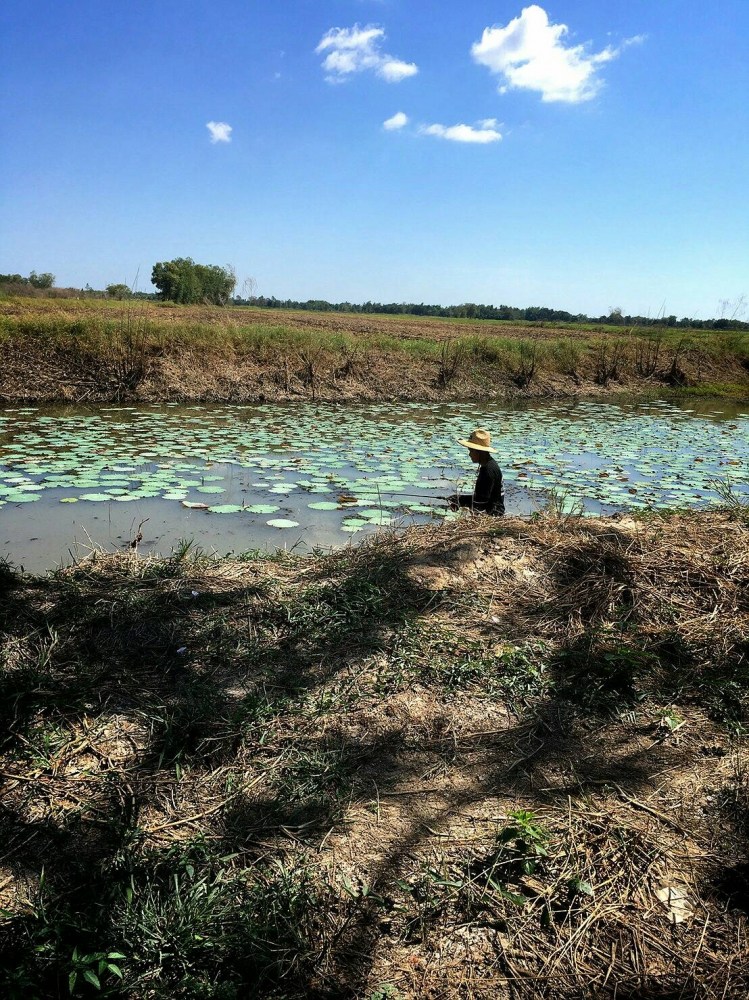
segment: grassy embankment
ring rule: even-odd
[[[0,969],[11,979],[2,996],[24,998],[89,995],[165,998],[319,997],[410,998],[740,997],[748,990],[749,820],[749,526],[745,509],[624,519],[473,520],[390,535],[325,556],[211,560],[188,550],[162,561],[100,556],[45,579],[0,575],[1,684]]]
[[[130,303],[84,300],[0,298],[0,401],[210,400],[239,402],[298,399],[343,400],[443,400],[592,395],[602,393],[655,394],[670,390],[739,398],[749,397],[749,333],[538,325],[480,321],[176,306],[169,303]]]

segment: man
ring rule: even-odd
[[[448,502],[452,508],[466,507],[475,512],[481,512],[494,516],[501,516],[505,513],[503,484],[501,469],[491,453],[497,450],[491,447],[491,437],[489,432],[482,428],[475,428],[467,440],[458,440],[458,443],[468,448],[470,460],[480,466],[473,494],[457,494],[449,498]]]

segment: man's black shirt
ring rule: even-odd
[[[475,511],[483,512],[496,516],[505,514],[503,485],[501,469],[495,459],[490,457],[485,463],[481,464],[478,474],[473,495],[461,495],[459,499],[460,506],[471,507]]]

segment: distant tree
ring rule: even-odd
[[[248,304],[254,301],[257,295],[257,282],[255,278],[251,276],[247,276],[243,281],[241,294],[235,301]]]
[[[236,284],[236,276],[230,267],[197,264],[190,258],[177,258],[171,261],[156,263],[153,268],[151,281],[157,288],[162,299],[185,304],[205,303],[224,305],[229,301]]]
[[[48,289],[53,287],[55,279],[54,275],[48,272],[38,274],[34,271],[31,271],[28,281],[34,288],[41,289]]]
[[[610,325],[623,325],[625,321],[620,307],[610,307],[610,312],[607,321]]]
[[[128,285],[123,283],[107,284],[106,289],[107,295],[111,298],[123,300],[122,299],[131,297],[131,291]]]
[[[54,286],[55,276],[50,273],[46,273],[38,274],[33,270],[28,278],[16,273],[14,274],[0,274],[0,283],[5,284],[12,284],[30,286],[37,289],[46,290]]]

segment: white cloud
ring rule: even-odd
[[[217,122],[211,121],[206,124],[207,129],[209,130],[211,143],[217,143],[222,142],[229,143],[231,139],[232,126],[224,122]]]
[[[377,70],[378,75],[388,82],[399,82],[418,73],[418,67],[414,64],[387,57]]]
[[[383,123],[383,127],[387,130],[398,130],[404,127],[408,124],[409,120],[408,116],[402,112],[398,112],[384,122]]]
[[[386,81],[392,83],[398,82],[419,73],[416,64],[402,61],[380,51],[380,44],[385,38],[384,30],[374,25],[362,27],[357,24],[350,28],[332,28],[323,37],[315,50],[317,54],[327,53],[322,64],[328,83],[341,83],[346,81],[351,74],[370,70]]]
[[[447,126],[437,123],[429,125],[424,125],[419,128],[419,134],[433,136],[455,142],[482,144],[497,142],[503,138],[497,128],[498,123],[496,119],[486,119],[473,126],[462,124]]]
[[[539,92],[546,103],[555,101],[576,103],[592,99],[603,86],[598,74],[600,67],[618,56],[624,47],[644,41],[643,35],[625,40],[619,48],[609,46],[597,53],[590,52],[586,45],[565,45],[564,38],[569,32],[565,24],[551,24],[544,9],[535,4],[523,9],[520,15],[504,26],[495,25],[484,30],[481,40],[473,44],[471,51],[474,61],[485,66],[504,81],[499,89],[501,94],[510,89],[524,89]]]

